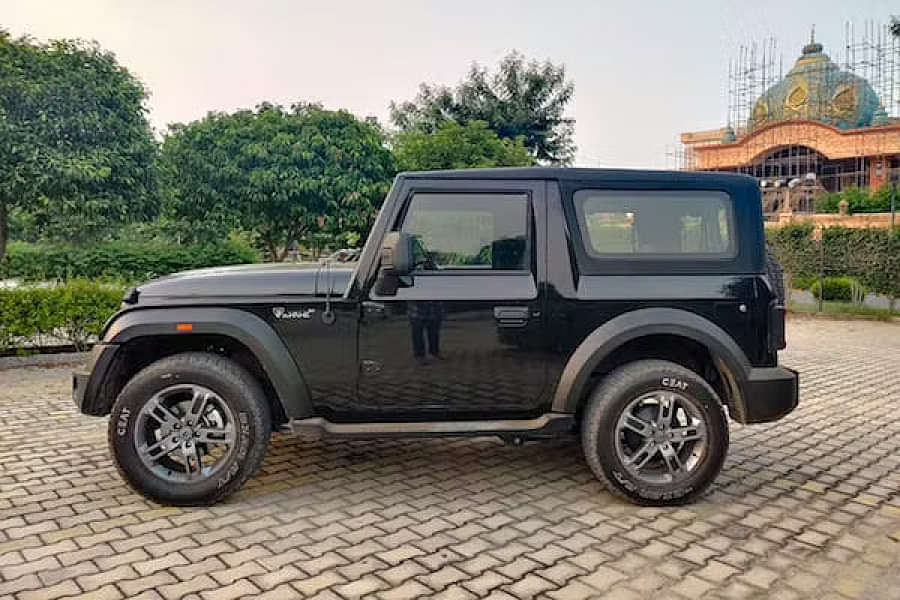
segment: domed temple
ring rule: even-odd
[[[698,170],[729,171],[749,174],[759,178],[770,213],[778,209],[779,191],[800,186],[804,194],[794,194],[792,210],[810,210],[815,196],[824,193],[841,191],[851,187],[867,187],[874,190],[900,177],[900,119],[890,117],[882,100],[867,80],[840,67],[825,53],[822,45],[812,38],[788,73],[753,99],[744,118],[725,127],[713,130],[683,133],[680,138],[688,158],[686,168]]]

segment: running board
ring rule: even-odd
[[[574,431],[574,415],[565,413],[548,413],[537,418],[521,420],[460,421],[428,422],[342,423],[328,421],[320,417],[290,420],[282,429],[293,433],[300,430],[318,430],[330,437],[376,438],[381,437],[427,437],[504,435],[528,437],[556,437]]]

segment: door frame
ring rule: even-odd
[[[377,231],[372,231],[380,240],[389,232],[400,229],[414,193],[504,194],[525,194],[529,200],[532,240],[532,262],[527,272],[533,279],[535,297],[527,302],[535,302],[539,308],[541,335],[545,335],[548,319],[548,290],[546,285],[548,272],[548,224],[548,186],[556,183],[541,179],[503,180],[477,179],[436,178],[406,180],[394,196],[398,200],[392,203],[388,213],[379,215]],[[373,289],[380,265],[380,246],[368,265],[360,268],[358,286],[350,292],[358,299],[360,307],[360,325],[357,330],[357,386],[363,378],[363,352],[364,302],[408,301],[417,299],[377,295]],[[525,270],[467,270],[462,269],[436,273],[417,273],[414,277],[460,277],[460,285],[454,298],[418,298],[422,299],[476,301],[493,300],[504,301],[493,294],[490,298],[476,292],[484,290],[471,285],[472,280],[483,278],[506,279],[511,282],[527,275]],[[554,387],[549,380],[549,363],[544,370],[545,382],[535,401],[548,412]]]

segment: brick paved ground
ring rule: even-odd
[[[161,508],[128,491],[111,465],[105,443],[105,421],[76,414],[69,398],[69,376],[67,368],[30,368],[0,371],[0,597],[24,600],[73,596],[105,599],[189,597],[216,600],[242,597],[403,598],[426,597],[675,598],[900,598],[900,327],[893,324],[794,320],[789,326],[790,348],[783,361],[802,371],[801,408],[776,426],[734,427],[730,457],[712,493],[698,505],[675,509],[641,509],[613,499],[591,475],[573,441],[507,447],[492,439],[358,442],[340,442],[275,436],[262,472],[229,502],[207,509]]]

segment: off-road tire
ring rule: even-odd
[[[215,354],[200,352],[186,352],[158,360],[137,373],[124,387],[113,406],[108,425],[108,438],[109,446],[119,473],[134,490],[148,498],[163,504],[186,506],[197,506],[214,504],[238,490],[260,467],[266,452],[271,430],[271,412],[264,392],[257,380],[240,366],[227,358]],[[134,431],[137,415],[145,403],[159,391],[177,383],[189,383],[204,386],[219,395],[240,418],[240,429],[236,436],[235,448],[217,476],[195,482],[181,482],[174,484],[158,477],[145,466],[137,452]]]
[[[707,382],[694,372],[672,362],[659,360],[643,360],[626,364],[607,375],[596,387],[589,398],[582,419],[582,446],[588,464],[593,472],[614,495],[641,505],[654,506],[678,505],[691,502],[704,494],[720,472],[726,456],[729,442],[729,431],[725,412],[715,392]],[[682,382],[687,386],[677,392],[695,402],[702,414],[707,428],[707,449],[701,461],[683,482],[650,485],[632,476],[624,467],[615,447],[616,423],[631,400],[643,394],[666,387],[662,380]]]

